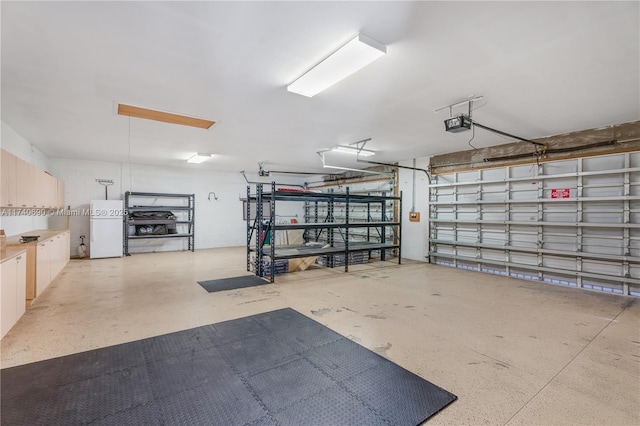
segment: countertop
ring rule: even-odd
[[[22,248],[18,248],[13,247],[9,248],[8,248],[4,251],[0,252],[0,263],[4,262],[12,258],[26,253],[26,249]]]
[[[12,248],[16,248],[15,246],[36,245],[57,235],[68,231],[68,229],[58,229],[56,230],[36,230],[30,231],[15,235],[7,236],[6,242],[8,246],[13,246]],[[21,243],[19,239],[23,236],[34,236],[39,235],[39,240],[27,243]]]

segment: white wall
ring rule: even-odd
[[[243,220],[243,204],[239,199],[246,196],[247,185],[241,173],[215,172],[193,164],[193,169],[183,168],[171,168],[134,164],[129,168],[128,164],[51,158],[50,162],[55,174],[65,182],[66,203],[73,211],[81,211],[88,208],[91,200],[105,198],[104,186],[97,183],[95,179],[110,179],[114,181],[113,185],[108,187],[109,199],[122,200],[126,191],[168,193],[195,194],[195,249],[216,247],[241,246],[246,245],[246,224]],[[130,252],[140,252],[179,250],[186,249],[186,239],[151,239],[149,240],[130,240]],[[80,240],[80,235],[86,235],[85,241],[90,251],[89,219],[87,215],[68,217],[71,234],[71,253],[76,255]],[[57,218],[64,221],[68,218]]]
[[[246,196],[247,183],[240,173],[216,172],[194,164],[191,169],[183,168],[169,168],[145,165],[134,165],[106,162],[49,158],[7,124],[1,122],[0,147],[63,181],[65,185],[65,205],[75,212],[82,213],[88,209],[91,200],[105,198],[105,187],[97,183],[95,179],[111,179],[115,183],[107,188],[109,199],[123,200],[124,191],[195,194],[195,249],[234,246],[246,245],[246,224],[243,220],[243,204],[239,199]],[[0,226],[9,236],[39,229],[50,229],[69,228],[71,232],[71,256],[77,254],[81,235],[86,235],[85,244],[90,247],[89,216],[83,213],[77,216],[51,215],[45,216],[0,216]],[[186,240],[182,239],[131,240],[131,251],[157,251],[186,249]],[[304,216],[302,207],[293,209],[280,207],[279,214]],[[287,182],[303,183],[304,179],[287,178]],[[270,191],[270,185],[265,185],[265,191]],[[256,190],[252,184],[252,194]]]
[[[423,172],[399,168],[398,182],[399,188],[403,193],[402,212],[403,210],[402,225],[402,257],[409,259],[421,261],[428,261],[428,233],[429,225],[428,180],[427,175]],[[415,168],[428,169],[429,163],[429,158],[421,158],[416,160]],[[416,212],[420,212],[420,222],[409,222],[409,213],[411,210],[413,204]],[[399,162],[399,165],[413,167],[413,161],[409,161]],[[413,190],[414,174],[415,176],[415,200],[413,196]]]
[[[49,161],[47,157],[27,140],[4,122],[2,120],[0,130],[0,147],[6,151],[37,167],[42,170],[50,172],[49,167]],[[14,235],[38,229],[48,229],[48,216],[6,216],[2,215],[0,218],[0,228],[5,230],[6,235]],[[51,174],[57,177],[53,172]]]

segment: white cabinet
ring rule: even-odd
[[[7,207],[16,207],[17,203],[16,194],[16,184],[17,174],[16,165],[17,165],[15,156],[1,149],[0,154],[1,159],[0,180],[0,184],[1,188],[0,193],[0,205]]]
[[[59,208],[64,208],[65,202],[65,190],[64,183],[60,180],[56,180],[57,185],[56,186],[57,195],[56,196],[56,207]]]
[[[14,256],[5,258],[0,265],[1,270],[0,297],[0,338],[5,336],[8,331],[12,328],[25,311],[26,281],[26,258],[25,251],[21,250]]]
[[[16,257],[16,266],[17,270],[16,275],[16,281],[17,285],[16,290],[16,322],[26,311],[26,274],[27,276],[26,266],[27,262],[26,253]]]
[[[19,158],[16,158],[16,196],[17,200],[16,207],[27,208],[35,207],[35,187],[34,176],[35,178],[34,168],[31,164]]]
[[[15,319],[17,314],[16,305],[17,291],[16,287],[17,273],[17,263],[15,257],[2,263],[2,272],[1,270],[2,282],[0,288],[0,327],[2,338],[15,323]]]
[[[18,208],[64,208],[64,184],[56,178],[25,161],[4,150],[0,150],[1,165],[0,170],[0,206]]]
[[[51,275],[52,253],[53,242],[49,239],[38,244],[37,250],[36,283],[36,297],[40,296],[43,291],[50,283],[52,278]]]
[[[69,231],[64,231],[38,243],[36,257],[36,286],[35,296],[38,297],[64,268],[69,260],[69,249],[70,242]]]

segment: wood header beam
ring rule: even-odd
[[[209,129],[216,122],[208,120],[160,111],[122,104],[118,104],[118,114],[121,115],[158,121],[173,124],[183,125],[205,129]]]

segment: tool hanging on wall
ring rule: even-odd
[[[113,180],[107,179],[95,179],[96,181],[97,182],[102,185],[105,186],[105,200],[108,200],[108,186],[112,185],[114,184]]]

